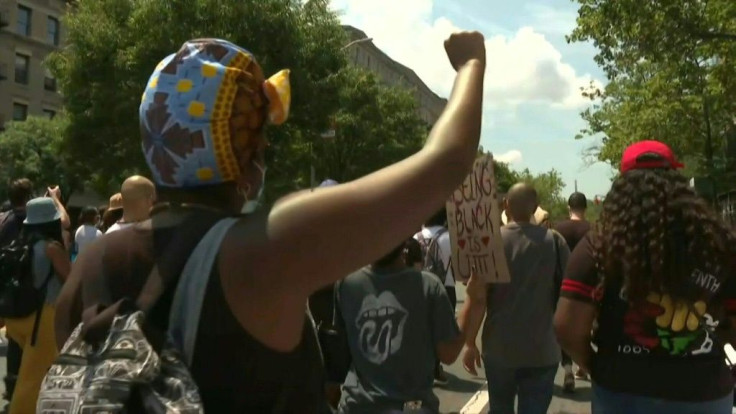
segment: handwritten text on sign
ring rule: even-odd
[[[492,156],[488,155],[477,159],[472,171],[461,186],[455,190],[447,203],[448,227],[451,239],[453,274],[461,280],[467,280],[470,276],[471,271],[474,266],[478,276],[489,283],[505,283],[510,280],[500,232],[500,212],[496,196],[496,190]]]

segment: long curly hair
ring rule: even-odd
[[[736,254],[736,235],[730,225],[721,220],[714,210],[700,197],[695,193],[684,176],[674,169],[644,169],[630,171],[617,178],[604,201],[601,216],[597,226],[594,249],[597,266],[606,287],[615,284],[624,288],[631,303],[643,302],[650,291],[670,294],[675,300],[697,300],[706,298],[706,294],[694,289],[691,280],[692,273],[696,269],[713,276],[721,283],[727,278]]]

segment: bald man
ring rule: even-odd
[[[142,176],[134,175],[125,180],[121,187],[121,191],[123,210],[123,218],[108,229],[106,233],[111,233],[139,222],[145,221],[149,218],[151,209],[156,199],[155,185],[148,179]]]
[[[486,289],[480,289],[478,295],[466,297],[470,303],[468,340],[463,361],[465,369],[474,374],[480,365],[481,353],[474,342],[485,316],[482,338],[482,353],[488,385],[490,413],[514,413],[514,402],[518,395],[519,413],[546,413],[552,398],[555,375],[562,355],[553,330],[552,320],[563,269],[566,265],[569,251],[564,239],[556,232],[532,223],[533,217],[538,206],[537,193],[529,184],[520,183],[513,186],[506,195],[505,208],[510,221],[500,229],[510,274],[510,283],[491,285]]]

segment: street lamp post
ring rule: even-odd
[[[344,50],[356,44],[361,43],[368,42],[373,40],[373,38],[369,37],[364,37],[366,38],[357,39],[350,42],[341,48],[341,50]]]

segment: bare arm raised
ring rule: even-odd
[[[451,98],[441,117],[435,125],[425,146],[420,152],[398,163],[350,183],[292,196],[276,205],[267,217],[247,219],[227,237],[223,247],[220,263],[226,295],[236,315],[251,333],[276,349],[289,349],[297,343],[303,317],[304,301],[310,293],[386,253],[415,231],[446,199],[465,177],[476,154],[481,130],[485,52],[483,36],[475,31],[453,34],[445,43],[447,54],[457,74]],[[249,276],[243,279],[243,268]]]

